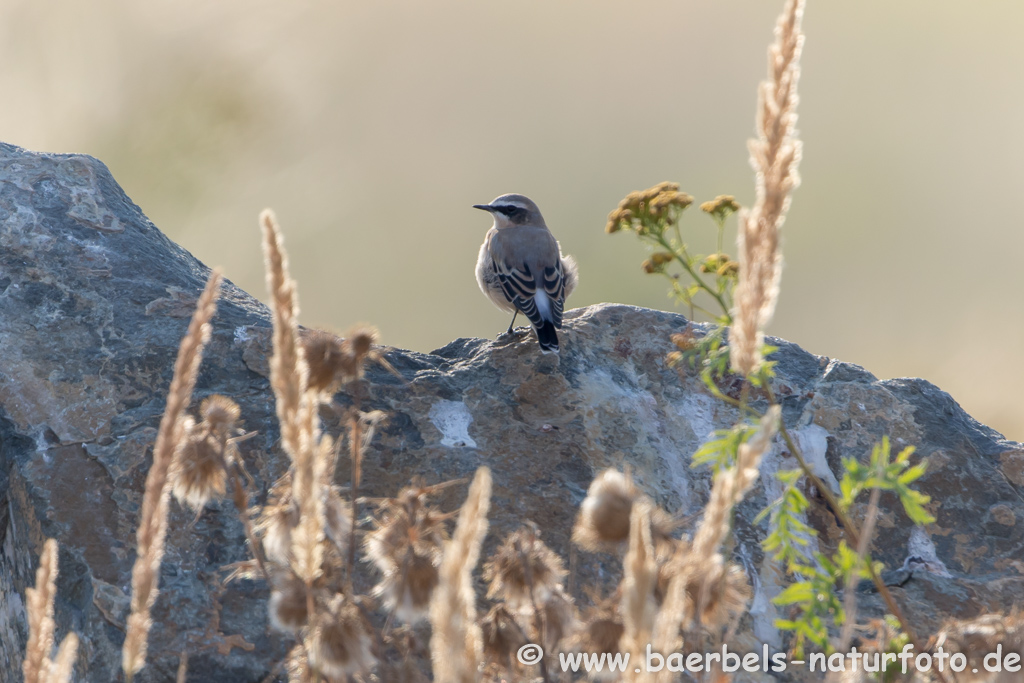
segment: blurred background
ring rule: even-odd
[[[581,263],[581,283],[570,306],[609,301],[672,309],[663,280],[640,272],[646,252],[632,236],[603,234],[606,215],[628,191],[674,179],[699,202],[727,192],[750,205],[754,190],[745,144],[753,131],[757,84],[766,72],[766,51],[782,0],[516,0],[349,1],[175,0],[5,0],[0,7],[0,140],[41,151],[89,153],[106,162],[121,185],[163,231],[253,294],[265,300],[256,214],[271,205],[281,220],[300,290],[303,323],[343,330],[354,321],[373,321],[388,344],[427,352],[459,336],[495,337],[509,321],[478,292],[472,270],[489,218],[469,207],[508,191],[535,198],[563,247]],[[1024,439],[1023,383],[1024,213],[1009,210],[1024,186],[1024,40],[1024,3],[1007,1],[873,0],[845,3],[810,1],[806,16],[799,127],[804,144],[803,179],[785,227],[785,266],[780,303],[770,331],[812,351],[863,365],[880,377],[921,376],[948,390],[973,416],[1017,440]],[[682,224],[700,252],[713,251],[713,224],[694,207]]]

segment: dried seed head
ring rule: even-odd
[[[288,633],[297,634],[306,624],[308,614],[306,588],[305,584],[291,573],[287,572],[285,576],[274,579],[268,606],[270,624],[277,630]]]
[[[624,625],[619,610],[619,604],[621,600],[621,591],[617,590],[615,594],[600,602],[588,611],[571,641],[572,647],[576,650],[586,653],[596,654],[616,652],[620,651],[619,644],[624,632]]]
[[[175,452],[169,474],[173,494],[179,502],[197,510],[202,509],[210,500],[222,498],[226,492],[227,466],[227,432],[221,432],[212,428],[211,424],[204,422],[197,425],[191,417],[184,417],[183,422],[184,437]]]
[[[743,569],[734,564],[725,565],[720,556],[717,556],[710,569],[702,578],[699,588],[692,597],[702,626],[709,631],[714,631],[730,623],[744,612],[752,594],[748,579]]]
[[[500,597],[514,610],[529,607],[534,601],[539,605],[546,603],[553,593],[561,590],[561,583],[566,574],[561,558],[542,542],[536,529],[526,526],[509,535],[493,556],[483,567],[483,576],[490,584],[487,596],[491,598]]]
[[[996,652],[999,646],[1005,651],[1020,653],[1024,648],[1024,615],[1015,607],[1008,615],[995,613],[982,615],[973,619],[949,621],[939,632],[936,647],[941,646],[947,651],[953,653],[963,653],[970,662],[983,661],[986,655]],[[996,682],[1019,680],[1020,674],[1009,675],[1005,678],[995,677]],[[990,680],[980,677],[964,680]],[[881,643],[883,648],[889,643]]]
[[[385,608],[395,614],[396,618],[405,623],[414,624],[428,617],[431,596],[439,581],[438,567],[440,562],[440,556],[426,556],[409,552],[404,561],[404,566],[395,571],[386,574],[374,589],[374,595],[380,597]]]
[[[368,671],[377,663],[370,650],[371,641],[356,606],[339,594],[334,596],[322,611],[318,611],[311,626],[307,642],[307,656],[310,667],[329,678],[344,679],[351,675]]]
[[[635,501],[646,498],[633,483],[631,477],[613,469],[607,469],[595,478],[589,487],[587,497],[583,502],[573,530],[572,540],[582,548],[592,551],[604,550],[615,551],[628,540],[630,527],[630,514]],[[651,506],[652,537],[656,543],[669,537],[676,524],[661,508]]]
[[[240,416],[240,407],[231,399],[217,393],[208,397],[201,403],[200,414],[204,421],[216,429],[227,434],[233,429]]]
[[[431,594],[438,581],[438,571],[443,553],[443,544],[447,537],[443,523],[447,517],[428,505],[427,498],[428,488],[411,486],[401,490],[397,497],[383,502],[378,516],[375,520],[376,528],[367,535],[364,544],[366,556],[382,574],[382,579],[373,592],[382,598],[386,607],[400,619],[411,624],[427,616]]]
[[[308,383],[309,389],[323,397],[333,396],[343,380],[345,366],[352,364],[343,347],[343,339],[326,330],[312,329],[302,333],[301,341],[305,354],[309,372]]]
[[[536,621],[532,619],[528,620],[530,627],[530,635],[532,642],[542,643],[545,652],[553,652],[562,640],[572,636],[577,626],[577,617],[575,608],[572,598],[559,587],[549,595],[539,610],[541,618],[542,633],[536,632]]]
[[[486,665],[495,667],[502,671],[518,671],[521,667],[514,656],[522,646],[528,643],[525,631],[518,622],[516,617],[504,604],[500,603],[493,607],[490,611],[481,621],[484,660]]]
[[[298,526],[300,519],[299,510],[291,494],[290,475],[285,475],[282,479],[275,483],[270,492],[268,503],[262,508],[256,524],[256,531],[262,535],[262,544],[268,560],[279,565],[289,566],[291,557],[292,531]]]
[[[369,355],[373,344],[377,343],[379,336],[378,330],[375,327],[367,325],[358,325],[349,331],[347,338],[351,351],[356,357],[360,361]]]

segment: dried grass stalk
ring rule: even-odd
[[[679,628],[689,626],[698,615],[706,622],[719,622],[742,609],[750,591],[734,569],[726,566],[719,549],[729,530],[731,512],[758,478],[761,457],[770,445],[778,427],[781,411],[779,405],[772,405],[762,419],[759,430],[739,447],[736,464],[716,477],[702,521],[689,547],[680,544],[680,551],[672,562],[675,566],[653,629],[652,649],[665,654],[678,648]],[[673,680],[666,670],[655,677],[660,681]]]
[[[482,657],[482,636],[476,613],[476,599],[472,579],[472,571],[478,562],[480,549],[488,527],[487,517],[491,493],[491,476],[489,468],[481,467],[477,471],[461,510],[452,540],[447,543],[440,568],[440,581],[431,600],[430,611],[432,634],[430,643],[434,680],[438,683],[474,683],[477,679],[477,673]]]
[[[730,335],[731,364],[735,371],[747,375],[756,370],[762,360],[760,352],[764,328],[772,317],[777,299],[781,272],[780,232],[790,201],[790,194],[799,184],[797,169],[801,156],[801,143],[796,137],[797,84],[799,77],[799,60],[804,40],[801,25],[804,0],[788,0],[775,30],[776,40],[769,50],[769,78],[760,85],[756,122],[758,138],[749,142],[752,165],[756,173],[756,199],[752,210],[740,212],[738,233],[739,277],[735,292],[735,304]]]
[[[624,629],[620,642],[621,651],[629,653],[632,660],[639,661],[649,643],[657,609],[653,593],[657,582],[657,565],[655,559],[655,549],[651,532],[651,504],[646,501],[637,501],[632,507],[630,518],[629,548],[623,563],[622,597],[620,607]],[[632,672],[626,671],[626,680],[633,680]],[[641,673],[634,680],[643,679]]]
[[[770,445],[777,431],[781,414],[780,405],[772,405],[761,419],[758,431],[738,448],[736,465],[718,474],[715,479],[709,501],[705,509],[701,524],[694,536],[691,551],[695,557],[709,558],[717,552],[729,530],[729,520],[733,507],[740,502],[758,477],[761,458]]]
[[[165,409],[158,431],[153,451],[153,462],[146,479],[141,518],[137,531],[137,557],[133,568],[131,611],[127,624],[127,632],[122,652],[122,666],[128,681],[144,666],[148,634],[151,626],[150,611],[158,593],[157,586],[167,524],[168,499],[170,490],[168,472],[174,455],[184,435],[184,413],[190,401],[201,362],[203,350],[210,336],[210,320],[214,316],[222,275],[215,269],[210,275],[179,349]]]
[[[60,644],[56,657],[50,665],[46,679],[46,683],[67,683],[71,681],[79,643],[79,639],[75,633],[68,633]]]
[[[48,539],[44,545],[36,575],[35,588],[27,588],[26,595],[29,637],[26,647],[26,653],[22,668],[25,683],[43,683],[47,677],[50,663],[49,656],[54,640],[53,604],[56,591],[55,584],[58,572],[58,546],[56,540]]]
[[[262,228],[267,284],[270,295],[273,325],[273,353],[270,363],[271,383],[276,399],[276,409],[281,431],[282,446],[292,461],[292,499],[298,504],[299,522],[291,531],[291,566],[308,587],[320,575],[323,559],[323,544],[325,524],[324,497],[321,493],[324,458],[331,458],[330,448],[325,454],[319,439],[319,426],[316,411],[317,400],[308,390],[308,367],[298,333],[298,301],[295,282],[289,276],[282,236],[273,213],[265,209],[260,216]]]

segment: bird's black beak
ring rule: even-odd
[[[495,210],[488,204],[478,204],[471,207],[489,212],[493,212]]]

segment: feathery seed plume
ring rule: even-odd
[[[751,163],[756,173],[756,200],[752,210],[740,212],[738,233],[739,277],[735,292],[735,304],[730,332],[730,357],[733,370],[747,376],[756,370],[762,360],[760,351],[764,329],[774,312],[781,274],[780,230],[789,206],[791,192],[800,184],[797,169],[801,156],[801,143],[796,137],[797,84],[799,76],[799,59],[804,40],[801,25],[804,0],[788,0],[775,30],[776,39],[769,51],[769,79],[760,84],[757,118],[758,139],[750,141]]]
[[[210,321],[215,313],[221,280],[220,271],[214,270],[210,275],[179,349],[165,407],[153,449],[153,462],[147,475],[140,522],[137,531],[137,555],[132,574],[131,613],[127,622],[127,632],[122,651],[122,666],[128,681],[144,666],[148,634],[151,626],[150,611],[158,593],[157,586],[167,522],[169,487],[168,475],[174,454],[184,437],[184,413],[191,399],[204,348],[210,336]]]
[[[461,510],[452,540],[446,543],[440,570],[440,581],[431,601],[430,614],[432,633],[430,644],[434,678],[437,683],[475,683],[482,656],[482,638],[476,616],[476,603],[471,574],[478,561],[480,549],[488,527],[487,513],[489,509],[491,492],[491,476],[489,468],[481,467],[477,471]]]
[[[273,324],[273,354],[270,362],[271,384],[275,394],[277,415],[281,430],[282,446],[292,460],[291,475],[292,498],[298,506],[299,521],[291,531],[290,561],[295,572],[306,583],[307,591],[322,570],[325,519],[324,502],[320,489],[324,480],[325,456],[329,458],[331,451],[321,442],[314,396],[308,390],[308,367],[298,334],[298,301],[295,283],[288,273],[288,263],[281,233],[273,213],[268,209],[261,213],[267,284],[270,293]]]
[[[629,652],[632,659],[639,659],[649,641],[657,610],[653,592],[657,582],[656,552],[652,538],[651,521],[652,505],[647,501],[641,501],[632,506],[630,517],[629,549],[623,563],[622,596],[620,607],[624,628],[620,644],[620,651]]]
[[[26,647],[26,652],[22,667],[25,683],[43,683],[46,679],[50,665],[49,656],[53,644],[54,636],[53,603],[56,591],[56,580],[58,572],[58,546],[56,540],[48,539],[44,544],[36,574],[36,587],[26,589],[26,602],[29,631],[29,637]]]
[[[56,657],[50,664],[46,683],[70,683],[72,677],[78,649],[79,641],[78,636],[73,632],[67,634],[60,644]]]

